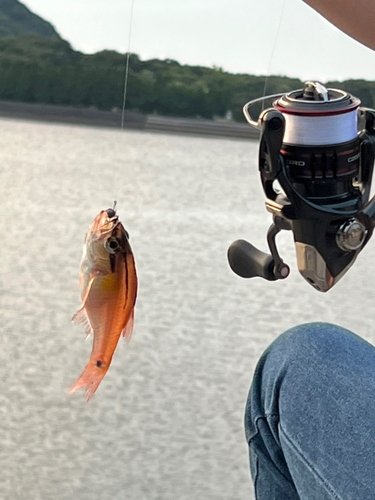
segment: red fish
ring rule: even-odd
[[[83,372],[71,390],[70,394],[82,387],[87,388],[85,393],[87,401],[92,397],[109,368],[115,350],[121,335],[130,340],[133,328],[135,307],[137,292],[137,276],[133,253],[129,243],[129,237],[114,209],[102,210],[92,223],[86,235],[80,269],[80,286],[82,301],[82,305],[73,318],[74,322],[82,326],[87,334],[93,333],[93,347],[89,361]]]

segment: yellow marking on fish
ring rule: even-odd
[[[115,284],[117,279],[114,273],[98,278],[98,282],[97,286],[101,291],[106,292],[111,291]]]

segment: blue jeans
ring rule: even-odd
[[[375,348],[356,335],[340,327],[323,323],[314,323],[296,327],[281,335],[264,353],[257,366],[247,402],[245,419],[246,435],[249,447],[251,471],[257,500],[375,500]]]

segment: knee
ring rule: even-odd
[[[255,371],[246,409],[247,426],[251,427],[249,420],[253,422],[259,417],[278,413],[281,398],[300,401],[304,398],[308,400],[311,395],[312,388],[318,383],[326,384],[333,372],[339,372],[338,367],[343,367],[358,348],[358,343],[365,342],[349,331],[335,325],[324,323],[310,323],[297,326],[280,335],[267,349],[260,359]]]
[[[272,365],[277,366],[281,364],[285,367],[289,365],[297,366],[303,365],[307,366],[311,361],[318,359],[325,361],[336,358],[339,359],[346,353],[350,353],[352,344],[360,341],[365,342],[353,333],[341,327],[332,324],[320,322],[304,324],[292,328],[280,335],[266,350],[261,359],[269,361],[272,360]]]

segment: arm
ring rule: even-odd
[[[348,35],[370,48],[375,50],[375,0],[303,0],[310,6],[318,12],[333,24]]]

